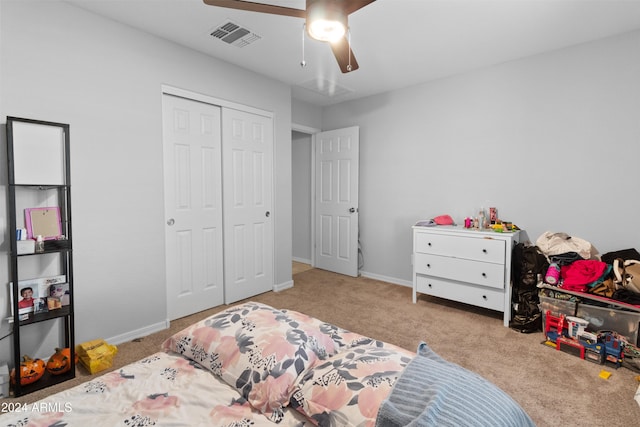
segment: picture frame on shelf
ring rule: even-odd
[[[34,303],[39,297],[39,284],[35,281],[28,280],[23,282],[19,283],[18,288],[18,313],[21,315],[32,313],[34,312]],[[12,315],[13,313],[13,303],[12,305]],[[10,288],[13,290],[13,287]],[[13,302],[13,295],[12,300]]]
[[[51,284],[47,284],[45,290],[46,295],[46,299],[48,310],[52,310],[59,309],[65,306],[68,306],[70,302],[69,289],[69,283],[53,283]]]
[[[34,298],[33,306],[33,310],[34,314],[44,313],[48,312],[47,299],[46,297],[40,297],[38,298]]]
[[[34,208],[25,208],[25,220],[28,238],[35,239],[38,235],[42,236],[43,240],[54,240],[59,239],[62,235],[62,229],[60,209],[59,207],[38,207]]]

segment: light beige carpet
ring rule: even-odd
[[[310,264],[294,261],[292,263],[292,274],[294,275],[309,270],[313,268]]]
[[[356,332],[414,350],[422,339],[443,357],[483,376],[497,385],[519,402],[539,426],[640,426],[640,406],[632,399],[638,387],[635,373],[627,369],[616,369],[591,363],[542,345],[543,333],[521,334],[502,325],[503,314],[421,295],[416,305],[412,303],[410,288],[366,278],[353,278],[315,269],[311,269],[294,275],[294,287],[277,293],[269,292],[250,299],[276,307],[297,310]],[[221,306],[172,322],[170,329],[130,342],[121,344],[112,370],[157,351],[165,338],[192,323],[226,308]],[[79,378],[21,398],[22,402],[31,402],[51,393],[93,378],[78,368]],[[608,381],[598,377],[602,368],[612,373]]]

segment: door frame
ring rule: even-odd
[[[311,139],[311,155],[309,169],[311,174],[310,181],[311,188],[309,190],[311,207],[310,212],[311,217],[310,222],[311,229],[310,244],[311,266],[316,267],[316,213],[316,144],[316,135],[322,132],[327,132],[320,129],[296,123],[292,123],[291,128],[291,132],[298,132],[309,135]],[[356,243],[357,247],[356,254],[357,271],[360,272],[360,248],[359,231]],[[293,147],[293,138],[291,143]]]
[[[222,99],[196,92],[164,84],[161,84],[161,95],[170,95],[201,102],[225,108],[233,109],[270,118],[273,122],[276,115],[272,112]],[[275,275],[276,259],[275,218],[271,222],[271,230],[273,238],[271,248],[273,254],[272,261],[272,288],[276,290]],[[272,179],[275,184],[276,178],[275,157],[276,153],[275,144],[275,122],[272,128],[272,139],[274,142],[271,161],[274,166],[272,172]],[[165,268],[165,312],[168,318],[168,283],[166,275],[166,266]],[[277,209],[275,209],[275,186],[271,195],[271,206],[273,206],[274,215],[277,215]],[[223,258],[224,256],[224,239],[223,241]],[[165,189],[163,183],[163,199]],[[223,228],[224,226],[224,216],[223,218]]]
[[[273,112],[245,105],[203,94],[179,88],[164,84],[161,84],[161,90],[162,94],[172,95],[222,107],[234,109],[254,114],[268,117],[274,119],[275,116]]]
[[[316,134],[323,130],[299,124],[292,123],[292,132],[295,131],[302,133],[307,134],[311,137],[311,151],[310,168],[311,178],[310,183],[311,187],[309,191],[311,199],[311,206],[310,210],[311,216],[310,220],[311,228],[310,246],[311,266],[315,268],[315,246],[316,248],[315,239],[315,211],[316,207],[315,200],[315,163],[316,155],[315,157]]]

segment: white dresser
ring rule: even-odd
[[[503,312],[505,327],[509,324],[511,312],[511,258],[513,246],[519,241],[519,232],[499,233],[488,230],[477,230],[454,226],[419,227],[413,226],[413,302],[417,303],[417,292]]]

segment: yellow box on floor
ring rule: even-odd
[[[79,357],[80,363],[92,374],[102,371],[111,367],[113,363],[113,358],[117,353],[117,348],[115,345],[111,345],[102,339],[98,339],[86,342],[76,346],[76,352]]]

